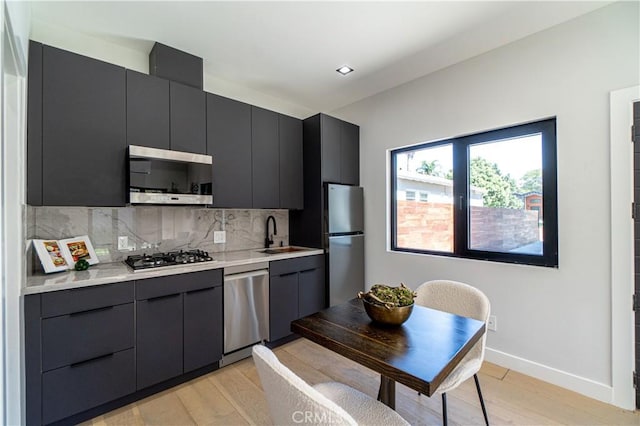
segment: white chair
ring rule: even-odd
[[[271,350],[264,346],[256,345],[253,349],[253,359],[257,368],[269,407],[272,421],[276,425],[323,424],[372,425],[410,425],[402,417],[390,408],[359,391],[341,383],[330,382],[311,386],[282,364]]]
[[[415,300],[416,304],[462,316],[473,318],[487,323],[490,313],[490,302],[484,293],[469,285],[455,281],[441,280],[434,280],[422,284],[416,289],[417,296]],[[452,390],[466,380],[473,376],[484,416],[485,424],[489,425],[487,413],[477,375],[483,362],[486,339],[486,332],[482,337],[440,385],[437,390],[442,396],[443,426],[447,424],[446,392]]]

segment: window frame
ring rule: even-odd
[[[559,264],[558,259],[557,179],[557,148],[556,117],[545,119],[488,131],[436,141],[422,143],[390,150],[390,186],[391,190],[390,205],[391,250],[394,251],[463,258],[557,268]],[[543,254],[539,255],[478,250],[469,248],[470,199],[469,170],[471,160],[469,156],[469,147],[476,144],[520,137],[537,133],[541,134],[542,162],[542,176],[543,186],[542,190],[543,230]],[[401,247],[397,247],[397,154],[448,144],[452,145],[454,178],[453,179],[453,252],[448,252]]]

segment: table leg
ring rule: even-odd
[[[395,410],[395,381],[385,376],[381,375],[381,379],[380,386],[377,399],[386,405]]]

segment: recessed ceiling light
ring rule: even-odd
[[[343,75],[346,75],[354,71],[353,69],[348,66],[345,65],[336,70],[338,72]]]

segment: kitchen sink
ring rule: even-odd
[[[260,253],[271,254],[278,254],[294,252],[306,251],[309,250],[305,248],[289,247],[281,247],[279,248],[271,248],[259,251]]]

